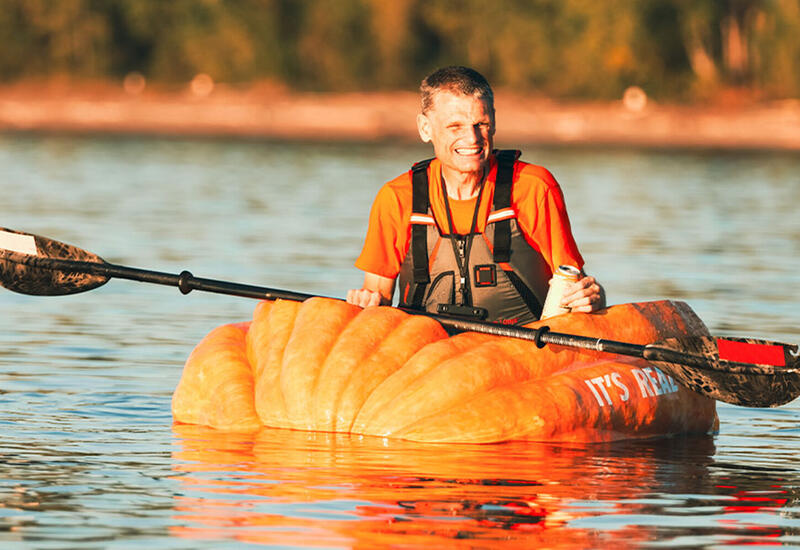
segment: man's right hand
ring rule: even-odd
[[[395,284],[395,280],[370,273],[365,273],[363,288],[349,290],[347,294],[346,302],[363,307],[382,305],[391,305]]]
[[[379,292],[363,288],[361,289],[352,289],[348,291],[346,299],[347,302],[364,308],[365,307],[381,305],[384,300]]]

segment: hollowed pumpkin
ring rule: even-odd
[[[314,298],[302,303],[282,301],[259,303],[251,322],[220,327],[211,332],[190,355],[173,399],[173,414],[176,422],[202,424],[224,430],[256,430],[259,426],[349,433],[432,442],[494,442],[510,440],[553,440],[596,441],[694,432],[709,432],[717,426],[714,401],[686,390],[642,360],[556,346],[540,348],[525,340],[469,333],[449,337],[436,321],[388,307],[359,308],[337,300]],[[665,301],[615,306],[597,314],[569,314],[546,321],[553,330],[643,344],[682,334],[708,334],[704,326],[686,304]]]

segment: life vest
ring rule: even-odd
[[[519,228],[514,210],[511,205],[514,167],[520,151],[496,150],[497,168],[493,205],[483,233],[477,233],[475,220],[471,232],[465,235],[445,234],[435,219],[430,205],[428,167],[432,159],[416,163],[412,168],[411,244],[399,272],[400,306],[437,313],[468,316],[509,324],[523,324],[539,319],[552,272],[542,255],[528,244]],[[476,215],[483,193],[481,189],[476,207]]]

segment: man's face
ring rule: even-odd
[[[432,106],[427,113],[418,115],[418,129],[423,142],[432,142],[436,156],[441,162],[445,171],[453,171],[461,173],[472,173],[483,172],[493,148],[493,138],[495,131],[494,110],[492,105],[483,99],[442,90],[433,95]]]

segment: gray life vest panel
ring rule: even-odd
[[[411,242],[399,274],[400,306],[438,313],[469,316],[507,324],[525,324],[539,319],[552,273],[548,264],[540,253],[528,244],[519,228],[511,202],[514,165],[520,153],[513,150],[496,151],[497,169],[493,204],[483,233],[472,232],[466,235],[451,235],[443,233],[430,208],[428,167],[432,159],[416,163],[412,169],[412,195]]]

